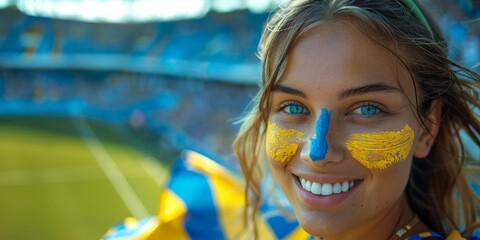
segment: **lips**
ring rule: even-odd
[[[322,196],[327,196],[344,193],[348,192],[356,186],[361,181],[359,180],[340,181],[336,182],[323,182],[323,183],[305,179],[301,177],[297,177],[299,181],[302,188],[307,191],[315,195]]]

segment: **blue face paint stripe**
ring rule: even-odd
[[[320,116],[316,123],[315,130],[316,137],[311,139],[311,143],[310,156],[313,161],[323,160],[325,157],[328,149],[328,145],[326,139],[329,127],[331,113],[327,109],[323,108]]]

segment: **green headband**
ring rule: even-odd
[[[413,0],[400,0],[401,3],[411,11],[424,26],[429,32],[432,39],[434,39],[434,35],[429,23],[428,22],[425,16],[422,12],[421,10]]]

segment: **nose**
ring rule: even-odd
[[[326,155],[328,150],[327,135],[330,123],[331,113],[327,109],[323,108],[319,117],[315,125],[315,136],[310,141],[311,144],[310,149],[310,158],[314,161],[319,161],[324,159]]]
[[[332,141],[335,136],[331,131],[334,124],[330,124],[331,118],[331,112],[324,108],[321,111],[317,121],[316,121],[314,130],[310,133],[311,137],[306,139],[301,150],[300,155],[301,159],[311,163],[315,163],[338,162],[343,158],[341,152],[338,147],[334,146]]]

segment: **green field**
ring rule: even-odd
[[[127,127],[112,125],[80,118],[40,117],[0,117],[0,239],[98,239],[113,225],[128,216],[132,216],[140,218],[157,214],[158,195],[168,176],[168,163],[163,163],[173,159],[159,159],[158,154],[136,134]]]

